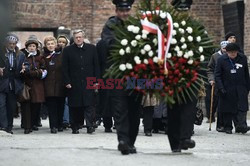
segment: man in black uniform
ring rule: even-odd
[[[118,150],[123,154],[136,153],[136,149],[134,146],[135,141],[138,134],[139,127],[140,121],[139,114],[140,98],[135,99],[136,94],[129,96],[128,93],[124,90],[111,89],[113,90],[109,90],[106,98],[109,103],[111,111],[114,112],[115,123],[117,131],[118,139],[119,143],[118,146]],[[106,57],[101,59],[106,59],[110,54],[108,53],[110,48],[114,44],[115,40],[115,36],[114,31],[111,27],[118,25],[123,25],[123,21],[127,19],[129,15],[130,10],[134,0],[113,0],[113,2],[116,6],[116,16],[110,17],[106,23],[104,27],[101,36],[102,40],[99,42],[106,46],[99,48],[103,48],[102,53],[107,53],[100,56],[104,56]],[[107,68],[111,65],[105,62],[105,68]],[[107,48],[107,50],[104,49]]]

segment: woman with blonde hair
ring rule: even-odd
[[[56,134],[58,130],[59,132],[63,131],[63,117],[64,107],[65,97],[63,80],[62,75],[62,49],[61,47],[57,47],[57,41],[55,37],[51,36],[47,36],[44,40],[44,54],[45,60],[47,67],[48,72],[47,76],[45,80],[45,91],[46,103],[48,110],[49,116],[49,120],[51,132],[52,134]]]

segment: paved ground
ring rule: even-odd
[[[94,135],[90,135],[86,134],[86,129],[82,129],[79,135],[72,135],[70,130],[60,133],[54,135],[49,133],[48,120],[43,120],[42,122],[44,127],[38,131],[28,135],[23,135],[23,130],[19,128],[20,123],[20,119],[15,119],[15,127],[13,136],[2,132],[0,134],[0,166],[64,166],[68,165],[73,166],[83,165],[94,166],[98,165],[107,166],[113,166],[122,165],[131,166],[150,165],[159,166],[163,165],[192,166],[216,166],[214,165],[224,166],[235,165],[246,166],[250,166],[250,132],[244,135],[240,134],[235,134],[229,135],[217,132],[216,133],[214,123],[212,127],[212,131],[208,131],[208,124],[205,123],[201,126],[195,126],[195,134],[193,138],[196,142],[197,146],[193,149],[180,154],[172,154],[168,142],[167,135],[161,134],[155,134],[151,137],[144,137],[142,125],[140,128],[140,132],[136,144],[138,153],[133,155],[123,156],[117,151],[117,140],[115,132],[108,134],[103,132],[103,127],[99,127]]]

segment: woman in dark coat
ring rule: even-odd
[[[56,39],[52,36],[49,36],[45,38],[44,43],[45,46],[44,51],[44,55],[48,72],[47,76],[45,79],[45,88],[46,104],[48,108],[51,133],[57,133],[57,131],[63,131],[63,117],[64,105],[65,99],[63,78],[62,71],[62,49],[61,47],[56,49],[57,43]]]
[[[216,67],[215,76],[216,84],[218,88],[220,93],[219,98],[219,110],[223,113],[224,119],[225,128],[225,132],[232,135],[232,120],[234,120],[236,131],[243,133],[247,132],[246,116],[248,109],[248,94],[250,89],[249,74],[246,56],[237,52],[240,50],[238,45],[234,43],[229,43],[226,47],[227,53],[218,59]]]
[[[38,42],[36,36],[32,35],[31,35],[28,40],[25,44],[25,48],[21,50],[25,54],[26,58],[23,69],[21,72],[21,76],[25,84],[29,86],[31,88],[30,90],[31,100],[27,101],[21,101],[22,115],[23,120],[22,120],[24,127],[25,131],[24,132],[25,134],[29,134],[32,130],[38,130],[37,124],[39,120],[40,116],[41,102],[42,104],[45,100],[44,93],[44,80],[43,80],[46,76],[47,72],[46,70],[44,57],[40,55],[40,53],[38,49]]]

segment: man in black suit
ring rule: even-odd
[[[84,32],[81,30],[75,30],[73,33],[74,43],[64,49],[63,54],[63,71],[64,79],[67,90],[69,110],[70,110],[70,115],[72,119],[71,125],[73,134],[79,134],[79,127],[81,122],[83,118],[83,111],[86,122],[87,129],[87,133],[91,134],[95,131],[93,127],[94,102],[95,93],[93,89],[87,89],[87,77],[95,77],[97,80],[100,76],[99,67],[97,53],[95,46],[90,44],[84,43]]]
[[[129,96],[128,93],[124,90],[113,89],[108,91],[106,99],[108,100],[110,107],[107,109],[111,109],[111,112],[114,112],[114,118],[117,131],[118,140],[119,142],[118,146],[118,150],[124,155],[131,153],[136,153],[136,149],[134,145],[138,133],[140,121],[139,115],[140,97],[136,100],[136,94]],[[134,0],[113,0],[113,2],[116,6],[116,16],[110,17],[106,23],[103,29],[101,36],[102,44],[104,44],[104,48],[109,49],[101,51],[107,53],[103,59],[111,55],[108,53],[110,48],[111,48],[115,41],[115,35],[114,31],[113,26],[124,25],[123,22],[128,18],[132,4],[133,4]],[[104,62],[105,68],[108,68],[113,64]]]

